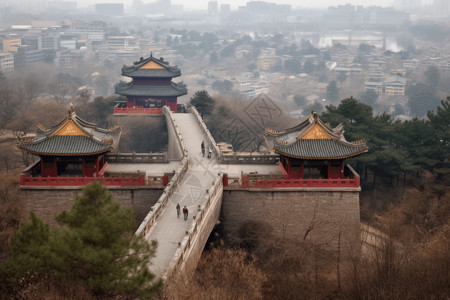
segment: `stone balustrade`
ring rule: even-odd
[[[173,113],[168,106],[164,106],[163,113],[166,119],[166,123],[168,124],[169,144],[168,148],[170,155],[169,153],[169,158],[177,160],[188,156],[187,150],[180,132],[178,129],[178,125],[173,117]],[[175,146],[173,143],[175,140]]]
[[[163,192],[161,196],[144,219],[135,233],[135,235],[141,235],[147,238],[151,231],[153,226],[160,215],[165,206],[166,206],[169,199],[173,194],[181,183],[182,179],[189,169],[189,160],[187,155],[183,158],[181,167],[176,171],[171,180],[167,185]]]
[[[203,133],[207,138],[207,140],[206,147],[210,146],[215,156],[219,161],[222,160],[222,154],[216,142],[210,132],[199,113],[198,112],[194,106],[193,106],[188,109],[195,117],[195,118],[199,124],[201,129]]]
[[[155,153],[152,152],[148,153],[109,153],[104,156],[106,160],[111,163],[168,163],[167,154],[166,152],[162,153]]]
[[[177,272],[185,270],[188,260],[192,266],[196,266],[197,262],[201,255],[205,242],[216,222],[220,211],[223,189],[223,176],[221,173],[208,191],[207,195],[205,195],[205,201],[203,206],[199,205],[197,213],[194,217],[195,221],[186,233],[186,235],[180,243],[178,248],[167,270],[163,277],[165,279],[173,275]],[[207,233],[202,236],[207,238],[203,241],[197,241],[203,233]],[[195,250],[195,246],[200,246],[201,247]]]

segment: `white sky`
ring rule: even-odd
[[[270,2],[280,4],[289,4],[293,7],[308,7],[325,8],[331,5],[337,5],[342,4],[349,3],[353,5],[362,5],[366,6],[370,5],[387,6],[392,6],[393,0],[339,0],[274,0],[265,0],[265,2]],[[180,0],[172,0],[172,3],[177,4],[182,4],[187,9],[206,9],[208,4],[209,0],[190,0],[186,1]],[[250,1],[238,0],[217,0],[219,4],[230,4],[232,8],[236,8],[239,6],[245,5],[245,3]]]
[[[372,5],[383,6],[392,6],[395,0],[259,0],[262,1],[280,4],[289,4],[294,8],[300,7],[311,8],[325,8],[329,6],[342,5],[348,3],[354,5],[359,5],[368,6]],[[172,0],[172,4],[182,4],[185,10],[207,10],[209,0]],[[81,5],[97,3],[123,3],[127,6],[132,4],[133,0],[74,0],[81,4]],[[219,4],[230,4],[232,9],[237,9],[238,6],[242,6],[250,1],[242,0],[217,0]],[[429,4],[433,2],[433,0],[421,0],[421,4]],[[157,2],[155,0],[141,0],[145,3]]]

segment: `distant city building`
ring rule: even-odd
[[[342,25],[340,26],[350,27],[354,25],[361,24],[363,21],[362,6],[355,6],[348,4],[344,5],[330,6],[324,16],[322,22],[326,25],[336,26]]]
[[[340,74],[348,76],[355,75],[362,75],[363,71],[362,67],[358,65],[357,66],[353,66],[339,67],[334,68],[335,75],[339,75]]]
[[[0,71],[5,72],[13,71],[14,69],[14,57],[12,53],[0,53]]]
[[[448,16],[450,12],[450,5],[449,0],[434,0],[434,7],[436,14],[443,16]]]
[[[51,1],[47,2],[47,9],[56,10],[68,11],[69,10],[75,10],[77,9],[77,5],[76,1]]]
[[[418,9],[419,8],[421,4],[421,0],[396,0],[394,3],[394,7],[397,9],[401,10],[405,10],[409,11]]]
[[[98,3],[96,4],[95,5],[95,13],[100,15],[109,16],[123,16],[124,14],[124,4],[122,3]]]
[[[33,64],[44,62],[45,58],[45,54],[44,51],[40,50],[33,49],[26,45],[23,45],[19,47],[18,48],[17,54],[16,52],[14,56],[14,61],[15,69],[22,69],[27,67]]]
[[[115,48],[134,47],[138,47],[139,45],[138,40],[133,36],[109,36],[107,40],[107,44],[109,48]]]
[[[276,67],[280,65],[281,67],[281,58],[275,53],[275,49],[264,49],[259,56],[257,61],[258,67],[258,69],[265,71],[269,71]]]
[[[158,15],[167,16],[173,14],[178,14],[182,12],[182,5],[172,5],[171,0],[159,0],[155,2],[147,3],[142,2],[144,1],[138,0],[134,0],[132,4],[132,8],[135,14],[140,16],[153,15]]]
[[[367,73],[367,77],[370,79],[375,79],[379,80],[386,75],[385,74],[380,68],[374,67],[375,68],[370,68]]]
[[[251,1],[247,2],[246,6],[240,6],[236,15],[236,21],[243,23],[269,23],[286,22],[286,18],[292,14],[292,10],[290,5],[280,4],[271,3],[262,1]]]
[[[72,55],[70,51],[68,50],[64,50],[66,51],[60,51],[62,52],[58,53],[57,62],[60,67],[67,68],[72,67]]]
[[[383,82],[384,86],[385,94],[388,95],[405,95],[406,79],[398,76],[394,76],[396,77],[390,77]]]
[[[386,8],[388,9],[383,9],[378,11],[376,15],[376,23],[380,25],[394,25],[398,26],[403,25],[408,22],[409,22],[409,15],[407,12],[403,11],[399,11],[392,9]]]
[[[218,2],[216,1],[209,1],[208,4],[208,15],[211,17],[218,16],[219,11],[218,8]]]
[[[79,36],[90,41],[103,41],[105,38],[105,30],[107,26],[105,22],[101,21],[74,20],[71,23],[71,27],[68,33]]]
[[[367,81],[369,82],[365,82],[365,90],[371,90],[375,91],[378,95],[382,95],[383,93],[383,83],[381,82],[377,82]]]
[[[220,19],[221,23],[228,22],[230,18],[231,12],[231,8],[230,4],[221,4],[220,7]]]
[[[2,40],[2,51],[6,53],[6,52],[17,53],[18,49],[19,46],[22,45],[22,41],[20,37],[16,37],[12,38],[6,38]]]

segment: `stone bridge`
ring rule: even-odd
[[[291,181],[282,179],[283,175],[276,155],[259,153],[254,155],[222,154],[220,150],[196,109],[192,107],[188,113],[173,114],[169,109],[164,108],[163,112],[167,125],[169,138],[168,161],[181,161],[159,199],[142,222],[136,234],[144,236],[149,242],[156,239],[158,246],[150,268],[153,273],[162,278],[170,277],[174,272],[182,272],[191,273],[195,268],[208,238],[222,213],[224,225],[232,233],[237,234],[239,228],[245,221],[261,219],[261,215],[274,227],[274,231],[284,235],[301,233],[302,238],[309,227],[320,228],[309,235],[311,239],[321,243],[327,243],[332,247],[337,247],[341,235],[353,243],[359,234],[359,178],[349,165],[349,171],[354,173],[353,178],[337,181],[329,179],[323,187],[324,181],[311,179]],[[212,150],[212,158],[202,157],[201,144],[203,140]],[[188,220],[184,220],[182,214],[177,218],[176,204],[189,209]]]
[[[102,171],[103,177],[51,178],[30,176],[25,174],[21,175],[21,188],[27,212],[32,210],[52,226],[56,226],[54,218],[60,211],[70,209],[73,198],[83,185],[95,180],[101,180],[111,191],[114,198],[122,204],[133,208],[139,220],[143,220],[135,234],[144,236],[150,242],[156,239],[158,246],[149,269],[159,277],[168,278],[175,272],[190,272],[194,270],[211,232],[220,219],[228,233],[237,235],[241,225],[248,221],[257,220],[267,222],[277,234],[310,239],[335,248],[341,244],[341,236],[353,242],[359,234],[359,176],[348,166],[346,170],[351,176],[345,179],[308,179],[296,180],[284,179],[284,174],[278,164],[278,156],[270,153],[254,153],[250,154],[222,153],[195,108],[190,109],[187,113],[173,113],[166,107],[163,111],[169,137],[167,153],[113,153],[106,155],[107,163]],[[184,220],[182,215],[177,218],[176,204],[189,209],[188,220]],[[212,158],[202,156],[201,145],[202,141],[212,149]]]
[[[162,195],[145,218],[136,233],[144,236],[150,243],[153,239],[159,243],[150,268],[155,275],[165,278],[175,271],[192,271],[195,267],[211,231],[218,222],[222,204],[222,198],[224,186],[224,171],[240,176],[241,173],[258,170],[263,173],[274,174],[281,173],[275,163],[275,156],[270,155],[273,160],[271,165],[259,165],[256,169],[254,163],[240,163],[231,167],[227,164],[220,164],[223,158],[220,150],[196,109],[192,107],[188,113],[173,114],[169,109],[164,108],[163,113],[165,117],[169,134],[168,160],[181,160],[181,164],[165,188]],[[184,221],[182,212],[178,219],[176,208],[177,203],[182,207],[186,206],[189,211],[188,219]],[[212,157],[202,156],[201,147],[202,140],[212,151]]]

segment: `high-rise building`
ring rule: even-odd
[[[231,9],[230,4],[221,4],[220,7],[220,20],[221,22],[225,22],[228,21],[229,18],[231,13]]]
[[[96,4],[95,5],[95,12],[98,14],[106,16],[123,16],[124,14],[124,4],[122,3],[98,3]]]
[[[413,10],[418,9],[421,5],[421,0],[397,0],[394,2],[394,6],[396,9],[403,10]]]
[[[450,5],[449,0],[434,0],[434,5],[435,13],[438,15],[444,16],[448,16],[450,12]]]
[[[216,1],[212,1],[208,2],[208,14],[210,17],[214,17],[218,15],[219,11],[218,6],[218,2]]]

